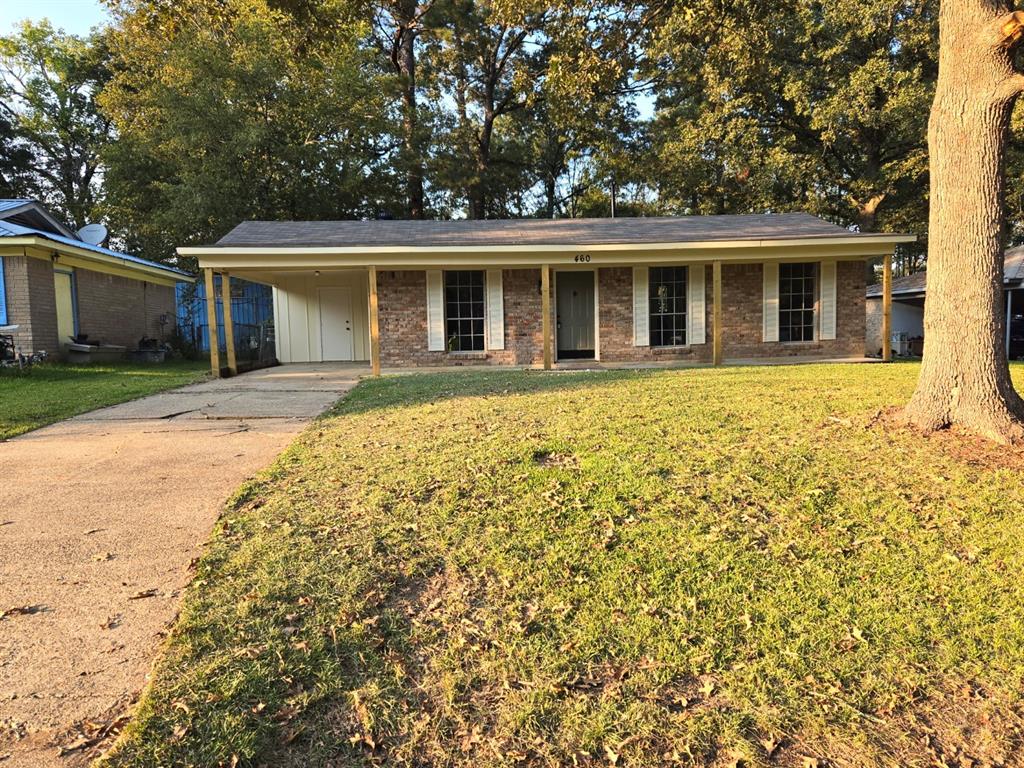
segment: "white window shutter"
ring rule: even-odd
[[[488,349],[495,350],[504,350],[504,320],[502,270],[496,269],[486,271]]]
[[[824,340],[834,340],[836,336],[837,304],[837,265],[835,261],[823,261],[820,265],[820,338]]]
[[[688,287],[687,326],[687,344],[706,344],[706,313],[705,264],[689,265],[687,283]]]
[[[446,347],[445,342],[444,321],[443,274],[441,270],[426,270],[428,351],[445,351]]]
[[[763,318],[763,342],[778,342],[779,338],[779,264],[775,262],[765,262],[763,266],[763,306],[762,310]]]
[[[647,267],[633,267],[633,307],[634,329],[634,346],[649,346],[649,271]]]

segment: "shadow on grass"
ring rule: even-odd
[[[528,394],[600,387],[615,383],[637,380],[665,373],[665,370],[603,370],[538,371],[515,369],[502,370],[443,372],[430,372],[392,376],[363,380],[349,395],[327,412],[326,416],[353,415],[394,407],[416,406],[447,399],[497,396],[509,394]]]
[[[724,385],[734,379],[750,378],[752,371],[762,372],[766,380],[792,378],[794,370],[815,367],[841,371],[851,364],[809,363],[797,365],[729,365],[718,368],[703,367],[589,370],[585,369],[549,371],[514,369],[480,369],[393,375],[365,379],[344,398],[326,413],[325,417],[361,414],[394,407],[409,407],[450,399],[597,389],[610,385],[659,377],[675,376],[691,378],[697,383],[714,379]],[[828,387],[823,380],[821,387]]]

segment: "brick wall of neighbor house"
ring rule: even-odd
[[[427,350],[426,271],[378,271],[378,291],[381,357],[382,365],[394,367],[425,365],[464,365],[495,364],[528,365],[541,363],[543,359],[541,327],[541,298],[539,290],[540,269],[503,269],[503,298],[505,318],[505,349],[470,353],[452,353]]]
[[[173,329],[175,314],[175,295],[173,287],[157,285],[141,281],[77,268],[75,274],[80,332],[89,336],[91,340],[134,348],[141,337],[165,338]],[[163,327],[159,321],[163,315],[169,321]]]
[[[426,281],[425,271],[379,271],[378,280],[382,366],[389,367],[428,365],[489,364],[534,365],[542,363],[540,271],[534,268],[503,271],[505,322],[505,349],[473,353],[432,352],[427,350]],[[839,262],[837,270],[837,339],[802,344],[762,343],[763,276],[761,264],[723,264],[723,353],[726,359],[804,356],[824,358],[860,357],[864,355],[865,325],[865,276],[862,261]],[[706,344],[679,348],[634,347],[633,339],[632,269],[626,266],[598,269],[599,332],[600,358],[604,362],[710,361],[712,353],[712,267],[706,266]]]
[[[5,256],[3,260],[5,275],[8,315],[8,324],[19,325],[19,330],[14,334],[16,347],[24,354],[41,351],[54,355],[60,352],[57,337],[56,312],[53,271],[50,261],[24,256]]]

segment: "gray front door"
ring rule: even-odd
[[[566,271],[556,273],[557,350],[559,359],[586,358],[593,358],[595,351],[594,271]]]

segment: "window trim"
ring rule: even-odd
[[[0,325],[8,325],[8,314],[5,277],[5,261],[3,256],[0,256]]]
[[[820,318],[821,276],[820,261],[790,261],[788,262],[779,262],[777,291],[778,343],[788,345],[809,345],[818,343],[820,339]],[[810,311],[812,312],[811,339],[782,340],[784,326],[790,329],[794,326],[783,324],[783,314],[798,311],[807,311],[806,309],[798,310],[783,310],[782,305],[783,268],[795,266],[810,266],[812,270],[813,286],[811,296],[812,300]]]
[[[487,282],[487,269],[452,269],[442,271],[441,289],[442,293],[442,319],[444,335],[444,353],[449,355],[466,356],[486,356],[489,345],[488,320]],[[451,349],[451,338],[461,337],[461,334],[452,335],[448,333],[449,314],[448,287],[448,275],[455,273],[479,273],[481,277],[480,289],[482,294],[482,314],[481,318],[471,317],[458,317],[455,322],[465,321],[474,322],[479,319],[483,324],[483,330],[480,336],[482,346],[478,349]],[[478,336],[471,333],[470,338]],[[464,303],[456,300],[457,305]],[[470,304],[476,303],[470,300]]]
[[[689,265],[659,265],[648,267],[648,289],[647,293],[648,301],[647,321],[648,329],[648,346],[652,349],[682,349],[689,348],[691,344],[690,312],[689,299],[690,282]],[[655,316],[660,317],[683,317],[683,342],[678,344],[655,344],[655,331],[652,327]],[[683,308],[682,312],[660,313],[655,313],[655,302],[659,299],[652,295],[653,287],[657,282],[671,282],[676,285],[682,284],[682,293],[675,295],[676,307],[681,300]],[[682,276],[682,280],[662,281],[655,280],[651,274],[656,270],[677,270]],[[659,332],[663,341],[665,332],[663,327]]]

